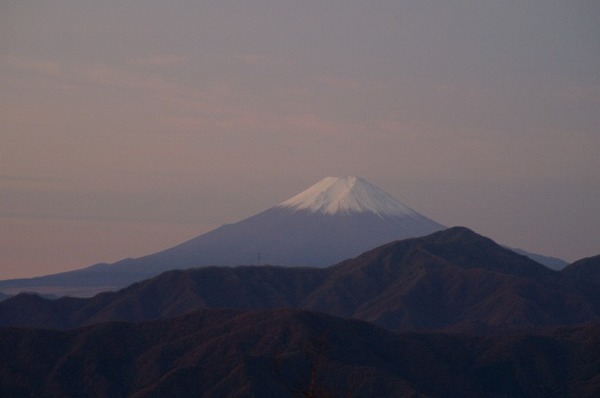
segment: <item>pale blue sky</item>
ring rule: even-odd
[[[411,207],[445,225],[464,225],[505,244],[572,260],[600,253],[600,3],[593,1],[168,1],[7,0],[0,3],[0,279],[44,274],[142,255],[171,246],[217,226],[247,217],[286,199],[327,175],[360,175]]]

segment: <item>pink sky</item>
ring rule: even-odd
[[[250,216],[288,198],[328,175],[361,175],[412,208],[445,225],[465,225],[504,244],[570,260],[600,254],[600,155],[600,5],[595,2],[533,1],[498,3],[399,1],[362,2],[332,1],[315,2],[269,1],[245,2],[127,1],[6,1],[0,8],[0,279],[42,275],[159,251],[222,224]]]

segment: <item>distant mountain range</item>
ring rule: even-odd
[[[547,268],[463,227],[455,227],[425,236],[391,243],[366,252],[356,258],[325,268],[277,267],[271,266],[211,267],[167,272],[157,277],[137,283],[121,291],[103,293],[88,299],[64,297],[53,301],[30,294],[21,294],[0,303],[0,326],[20,326],[54,328],[69,328],[109,321],[141,321],[178,316],[195,310],[211,308],[234,308],[244,310],[297,308],[364,320],[394,331],[453,331],[487,333],[563,325],[576,325],[600,319],[600,267],[585,262],[572,265],[559,272]]]
[[[63,297],[52,301],[26,292],[0,302],[0,397],[50,396],[71,397],[161,397],[165,396],[236,397],[530,397],[568,396],[591,397],[600,396],[600,256],[582,260],[556,272],[463,227],[454,227],[425,236],[392,242],[327,268],[267,266],[210,267],[169,271],[116,292],[105,292],[90,298]]]
[[[172,248],[140,258],[123,260],[113,264],[99,264],[74,271],[32,278],[0,281],[0,292],[11,294],[26,291],[44,294],[80,296],[91,296],[101,291],[114,290],[172,269],[182,269],[194,267],[268,264],[288,266],[307,266],[324,267],[358,255],[367,250],[392,241],[422,236],[447,228],[446,227],[412,210],[379,188],[358,177],[327,177],[301,193],[265,211],[233,224],[223,226]],[[557,268],[561,268],[561,260],[537,256],[536,260]]]

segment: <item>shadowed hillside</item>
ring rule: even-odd
[[[245,312],[229,310],[205,310],[177,318],[138,324],[110,323],[66,331],[9,328],[0,330],[0,396],[15,397],[46,396],[77,397],[153,397],[176,396],[344,397],[405,396],[458,397],[511,396],[528,397],[567,396],[590,397],[600,393],[598,374],[600,363],[600,328],[594,326],[558,330],[532,335],[481,337],[435,334],[394,334],[367,323],[296,310]]]
[[[36,296],[23,294],[0,303],[0,326],[33,326],[51,328],[66,328],[112,320],[139,321],[177,316],[194,310],[207,308],[267,309],[295,307],[369,321],[391,330],[447,330],[485,333],[516,329],[579,324],[598,319],[600,312],[600,300],[593,290],[586,289],[565,270],[559,274],[523,256],[506,249],[466,228],[456,227],[423,237],[394,242],[369,251],[356,258],[328,268],[296,268],[265,266],[222,268],[213,267],[169,272],[113,293],[103,293],[89,299],[66,298],[46,300]]]

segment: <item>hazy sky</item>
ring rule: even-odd
[[[223,224],[243,219],[284,200],[326,176],[360,175],[407,205],[444,225],[465,225],[502,243],[571,261],[600,253],[600,1],[426,1],[312,1],[4,0],[0,2],[0,279],[47,274],[159,251]]]

